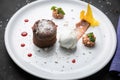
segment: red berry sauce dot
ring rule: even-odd
[[[22,32],[21,35],[22,36],[24,37],[27,36],[28,33],[26,32]]]
[[[73,58],[72,63],[76,63],[76,60],[74,59]]]
[[[29,20],[27,19],[25,19],[24,22],[29,22]]]
[[[28,57],[32,57],[32,53],[28,53],[27,55]]]
[[[23,43],[21,43],[21,47],[25,47],[25,44]]]

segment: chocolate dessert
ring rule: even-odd
[[[50,20],[43,19],[41,20],[36,21],[32,28],[33,32],[33,43],[37,46],[41,48],[44,48],[49,47],[55,44],[56,40],[57,26],[54,22]]]

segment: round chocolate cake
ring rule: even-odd
[[[37,46],[41,48],[44,48],[49,47],[53,45],[54,45],[54,44],[56,41],[57,25],[51,20],[41,19],[43,20],[40,20],[36,21],[32,28],[33,32],[33,43]]]

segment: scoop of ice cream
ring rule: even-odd
[[[77,41],[77,35],[75,30],[73,29],[68,28],[64,28],[60,34],[59,39],[60,46],[67,49],[74,49],[76,47]]]

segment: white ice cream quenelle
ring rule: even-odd
[[[70,28],[64,28],[60,34],[59,39],[60,46],[67,49],[74,49],[76,47],[77,41],[77,35],[75,30]]]

